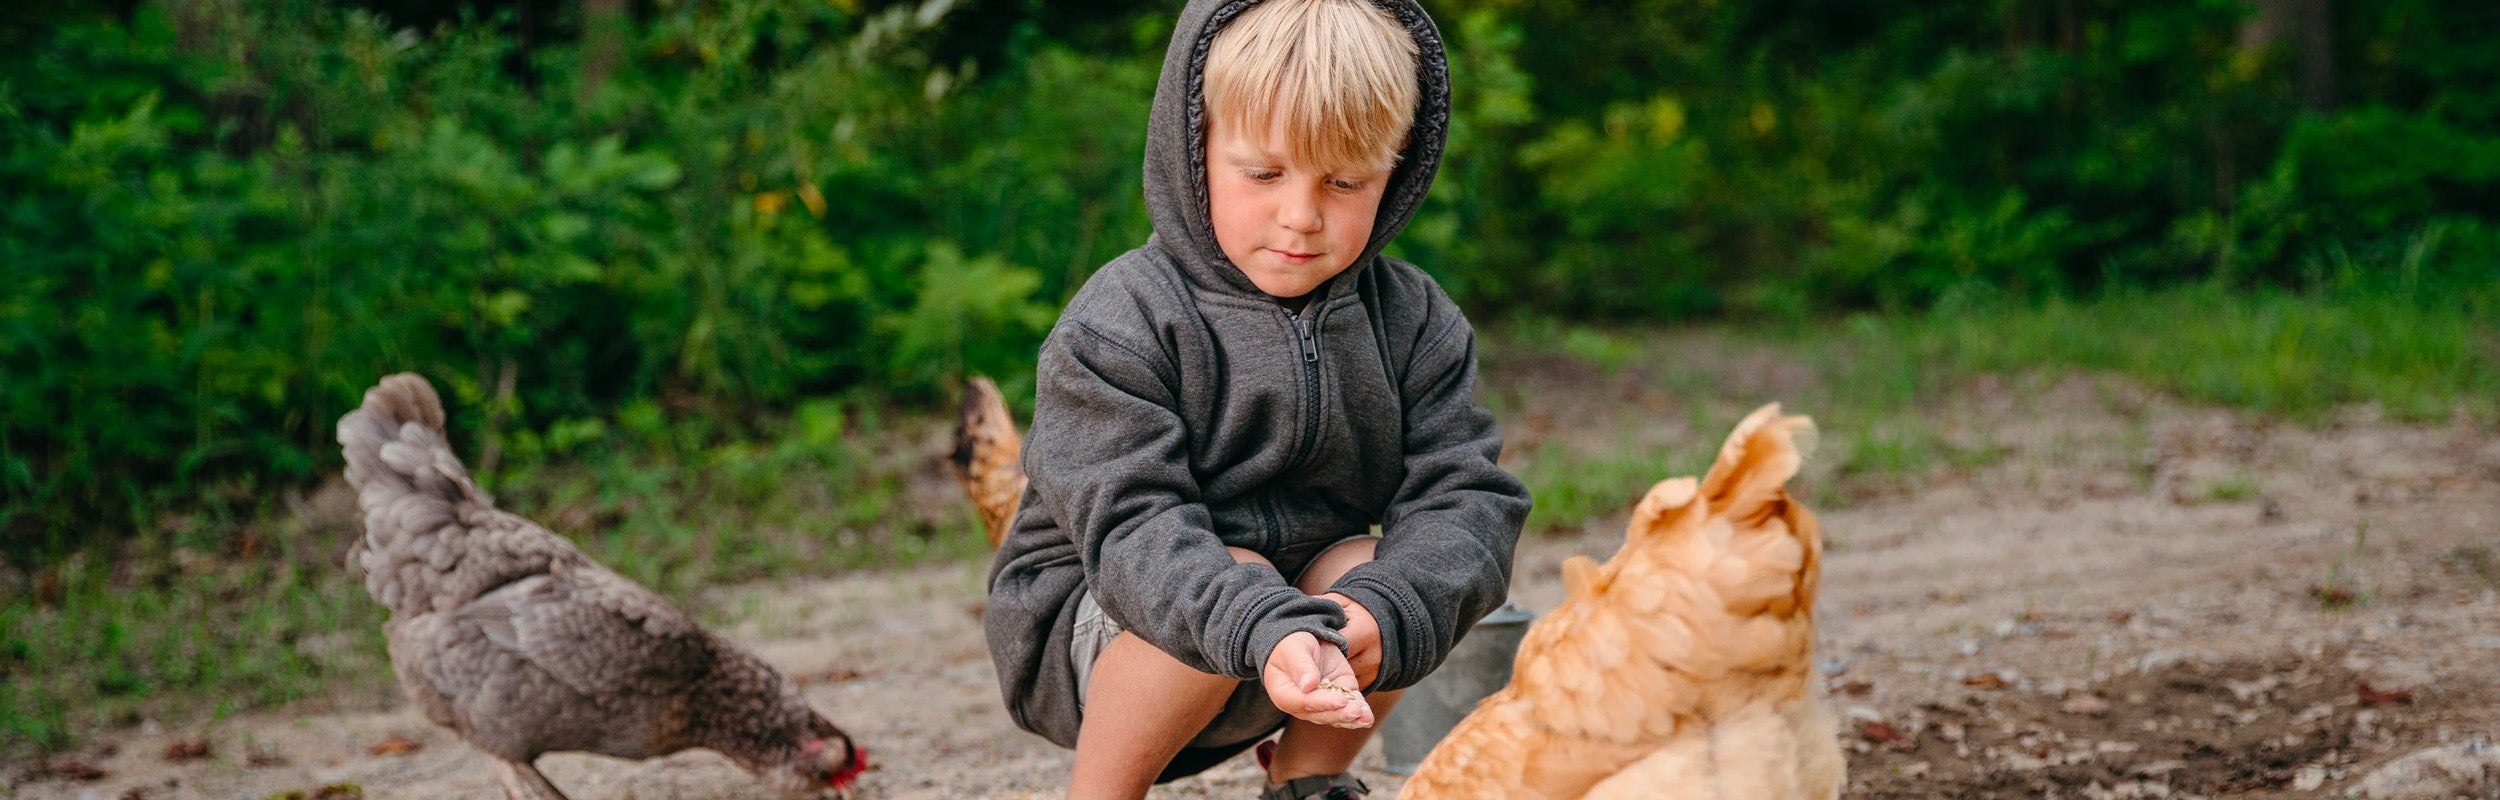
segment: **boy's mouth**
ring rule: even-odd
[[[1285,263],[1291,265],[1301,265],[1319,257],[1321,253],[1301,253],[1271,248],[1267,249]]]

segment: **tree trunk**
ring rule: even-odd
[[[581,105],[587,106],[593,101],[599,88],[621,60],[626,23],[624,0],[582,0],[583,28],[583,53],[578,100]]]
[[[2304,108],[2321,112],[2333,109],[2337,87],[2334,53],[2334,17],[2332,0],[2255,0],[2257,13],[2242,24],[2237,43],[2244,48],[2264,48],[2288,44],[2294,57],[2293,83],[2295,95]]]

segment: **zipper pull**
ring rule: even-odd
[[[1309,329],[1307,319],[1297,316],[1294,320],[1303,357],[1306,363],[1316,362],[1317,352],[1315,342]]]

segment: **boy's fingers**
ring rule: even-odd
[[[1375,717],[1367,701],[1362,697],[1350,664],[1341,649],[1298,632],[1280,643],[1271,659],[1265,680],[1271,702],[1291,716],[1312,723],[1341,728],[1362,728],[1371,726]]]

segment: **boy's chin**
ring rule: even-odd
[[[1323,264],[1315,262],[1298,266],[1264,266],[1260,268],[1243,269],[1244,273],[1260,291],[1279,298],[1293,298],[1307,295],[1343,270],[1344,265]]]

